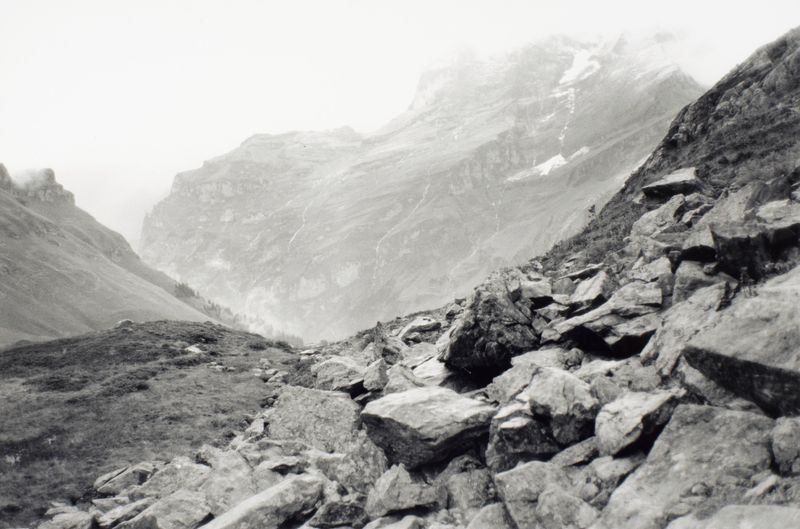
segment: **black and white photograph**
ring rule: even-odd
[[[586,0],[0,0],[0,529],[800,529],[800,1]]]

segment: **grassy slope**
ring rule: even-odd
[[[203,443],[222,438],[233,429],[241,428],[244,416],[257,410],[264,395],[264,383],[248,371],[266,357],[276,368],[294,371],[296,358],[288,349],[258,336],[210,324],[162,321],[134,325],[131,330],[117,329],[0,351],[0,487],[0,528],[23,526],[40,516],[47,502],[58,498],[75,499],[84,495],[95,476],[124,464],[149,459],[167,459],[178,454],[188,454]],[[214,360],[237,370],[221,373],[208,368],[207,363]],[[187,345],[201,342],[207,351],[200,355],[183,352]]]

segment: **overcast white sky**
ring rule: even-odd
[[[723,1],[680,0],[660,1],[374,0],[126,0],[0,0],[0,159],[11,172],[32,167],[53,167],[60,182],[75,193],[79,205],[130,239],[137,239],[143,214],[167,192],[175,173],[199,166],[202,161],[229,150],[254,133],[338,127],[347,124],[363,132],[377,127],[408,107],[420,72],[436,59],[466,45],[481,51],[498,51],[550,33],[584,34],[602,32],[665,30],[681,33],[687,44],[681,63],[702,82],[711,84],[758,47],[800,23],[800,4],[797,0]]]

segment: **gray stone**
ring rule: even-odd
[[[666,529],[759,529],[763,528],[786,529],[800,529],[800,509],[794,506],[776,505],[727,505],[709,517],[689,515],[675,520],[668,525]]]
[[[676,270],[673,294],[673,302],[677,303],[686,300],[697,290],[706,287],[714,285],[727,283],[732,288],[739,283],[732,277],[723,273],[712,275],[705,274],[703,264],[693,261],[683,261]]]
[[[648,436],[657,431],[669,421],[670,417],[682,394],[674,391],[658,391],[653,393],[633,392],[627,392],[603,407],[597,415],[595,426],[595,435],[597,439],[598,448],[601,455],[614,455],[633,444],[644,436]]]
[[[550,484],[569,488],[571,484],[569,478],[562,468],[552,464],[538,461],[533,461],[518,466],[510,470],[496,474],[495,479],[498,493],[512,518],[518,527],[532,528],[538,526],[539,520],[536,510],[539,497]]]
[[[774,460],[779,470],[782,474],[795,475],[800,474],[800,418],[793,417],[789,418],[785,417],[781,417],[777,421],[771,433],[771,448]]]
[[[311,371],[315,375],[316,379],[315,387],[319,389],[337,391],[343,391],[347,392],[364,381],[365,371],[365,367],[352,358],[344,356],[335,356],[311,367]]]
[[[705,191],[705,185],[697,178],[695,167],[689,167],[680,169],[663,177],[656,181],[642,187],[642,191],[647,197],[654,198],[663,198],[672,196],[680,193],[686,194]]]
[[[424,387],[391,394],[371,402],[364,408],[361,417],[373,442],[383,449],[391,461],[403,463],[411,468],[427,463],[438,461],[468,448],[488,433],[490,421],[495,411],[492,406],[460,395],[451,390],[437,387]]]
[[[212,513],[204,494],[181,489],[157,501],[129,520],[116,526],[119,529],[194,529],[204,521],[210,518]]]
[[[395,465],[377,480],[367,499],[366,509],[372,519],[389,513],[416,508],[432,508],[445,503],[445,495],[444,490],[424,482],[421,478],[413,476],[401,465]]]

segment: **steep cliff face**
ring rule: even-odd
[[[394,314],[442,304],[455,295],[463,294],[496,267],[517,263],[575,232],[586,221],[588,208],[607,199],[656,144],[677,111],[701,92],[696,83],[671,65],[658,59],[659,44],[624,41],[588,44],[557,37],[484,62],[468,55],[423,74],[410,109],[373,134],[361,138],[351,130],[254,136],[232,152],[176,177],[172,192],[146,219],[142,239],[143,258],[155,267],[186,280],[237,311],[259,315],[269,325],[311,339],[339,337]]]
[[[37,340],[69,335],[108,327],[123,319],[149,320],[165,318],[204,321],[210,318],[174,296],[175,281],[144,264],[120,235],[103,226],[85,212],[75,206],[73,195],[56,181],[52,170],[47,169],[28,176],[22,184],[13,182],[4,167],[0,164],[0,347],[21,339]]]

